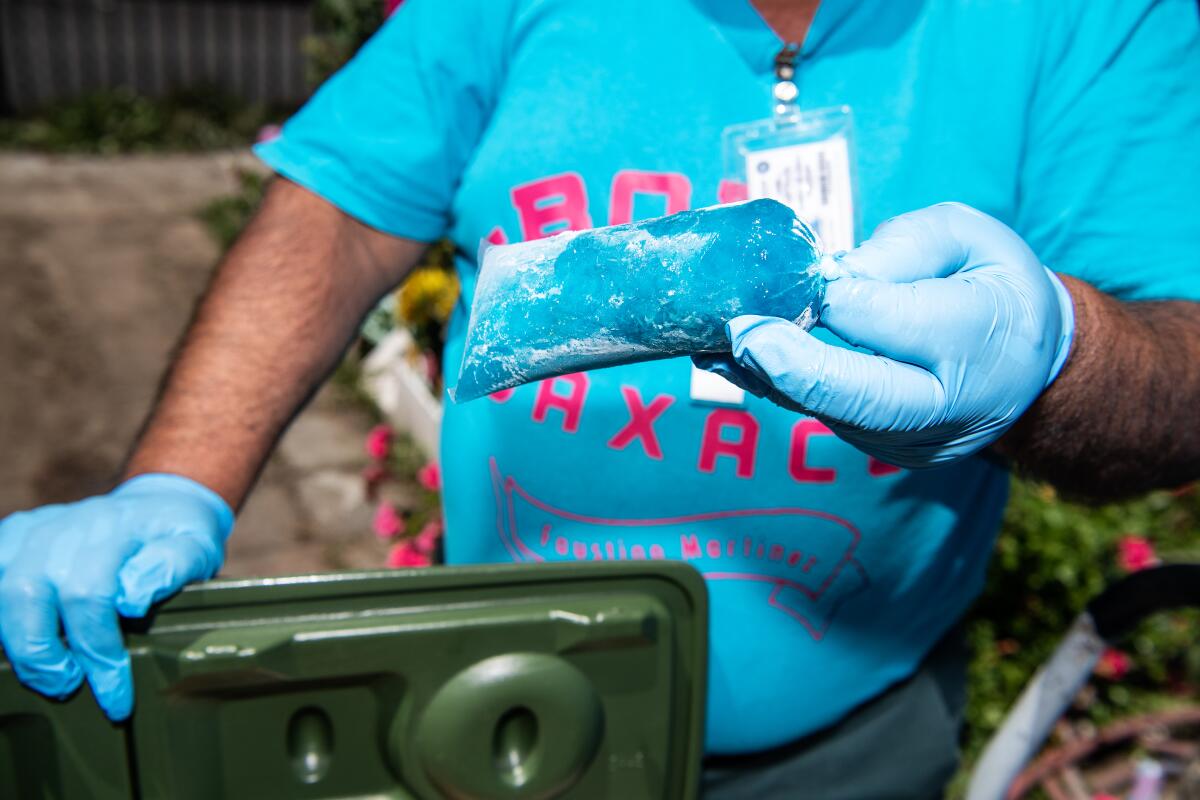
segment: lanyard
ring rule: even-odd
[[[775,70],[776,82],[773,89],[774,106],[775,116],[780,117],[791,116],[797,113],[796,102],[799,94],[797,85],[794,81],[795,73],[795,64],[801,45],[788,43],[784,46],[775,57]]]
[[[812,107],[823,92],[808,93],[805,98],[807,105],[802,111],[797,71],[803,49],[799,44],[787,43],[777,53],[774,60],[774,83],[771,94],[772,113],[769,117],[726,127],[722,134],[722,155],[726,179],[744,184],[747,199],[772,198],[789,206],[819,234],[829,253],[853,248],[857,241],[858,219],[855,187],[852,113],[849,106]]]

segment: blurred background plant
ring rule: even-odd
[[[426,355],[426,378],[437,396],[441,394],[441,356],[445,341],[445,330],[460,294],[460,286],[453,268],[453,245],[446,239],[432,245],[421,265],[416,268],[394,294],[394,321],[408,330],[419,350]]]
[[[259,205],[266,187],[267,176],[264,172],[245,169],[238,169],[237,176],[239,187],[236,193],[215,199],[201,209],[198,214],[223,251],[231,246]]]
[[[385,4],[380,0],[317,0],[312,7],[314,33],[305,41],[304,48],[307,59],[307,73],[310,84],[315,87],[351,58],[358,49],[379,27],[385,16]]]
[[[194,86],[179,89],[161,98],[150,98],[121,87],[97,91],[47,107],[33,114],[0,120],[0,147],[55,153],[87,153],[105,155],[128,153],[174,151],[196,151],[244,147],[268,121],[286,115],[286,111],[248,103],[215,87]]]
[[[376,503],[372,524],[375,536],[390,544],[386,565],[396,568],[422,567],[442,563],[442,539],[443,529],[440,494],[442,485],[439,465],[435,462],[426,462],[418,450],[386,424],[379,424],[369,432],[364,445],[370,462],[363,472],[368,498]],[[400,496],[388,489],[401,488]],[[415,475],[415,488],[411,481]]]
[[[983,595],[975,605],[966,626],[973,654],[969,675],[966,754],[974,757],[1037,667],[1045,661],[1078,612],[1108,584],[1128,573],[1164,561],[1200,561],[1200,492],[1193,486],[1174,492],[1157,492],[1130,502],[1091,507],[1064,500],[1046,485],[1013,479],[1011,497]],[[1082,723],[1100,726],[1120,717],[1194,701],[1200,682],[1200,615],[1193,610],[1162,614],[1144,623],[1120,649],[1105,654],[1088,689],[1081,694],[1072,716]]]

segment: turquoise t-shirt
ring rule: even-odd
[[[689,360],[648,363],[555,379],[445,410],[442,444],[448,558],[452,563],[682,557],[707,575],[712,600],[708,749],[736,753],[769,747],[817,730],[909,674],[978,594],[1006,496],[1007,472],[982,456],[926,473],[894,470],[842,443],[820,423],[754,398],[723,404],[690,400]],[[408,0],[375,38],[258,152],[270,166],[379,230],[418,240],[453,239],[464,293],[450,328],[445,374],[456,376],[481,240],[514,241],[713,204],[723,197],[720,140],[723,127],[768,116],[778,39],[745,0]],[[797,72],[801,109],[849,104],[855,117],[856,170],[864,231],[895,214],[947,200],[963,201],[1013,225],[1048,265],[1123,298],[1200,298],[1200,39],[1193,0],[1077,0],[1049,3],[985,0],[824,0],[800,55]]]

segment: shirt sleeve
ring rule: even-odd
[[[512,8],[506,0],[407,0],[347,65],[328,80],[296,115],[286,122],[278,139],[256,146],[255,153],[277,172],[315,192],[355,218],[386,233],[422,241],[435,240],[447,230],[451,204],[462,173],[492,113],[502,78],[505,44]]]
[[[1054,17],[1044,20],[1039,81],[1032,98],[1016,225],[1047,266],[1083,279],[1122,299],[1200,299],[1200,209],[1196,200],[1200,179],[1200,21],[1195,0],[1086,0],[1078,3],[1045,4]]]

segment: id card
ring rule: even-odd
[[[725,179],[745,184],[747,199],[771,198],[788,205],[818,233],[826,253],[848,250],[856,246],[859,227],[855,177],[851,109],[847,106],[792,113],[729,127],[722,133]]]
[[[816,231],[827,254],[850,249],[857,244],[859,231],[851,111],[848,105],[804,112],[794,111],[771,118],[728,127],[723,133],[724,178],[728,181],[745,186],[746,199],[773,198],[787,205]],[[692,403],[740,406],[745,404],[745,392],[717,375],[703,371],[693,365],[690,386]]]

